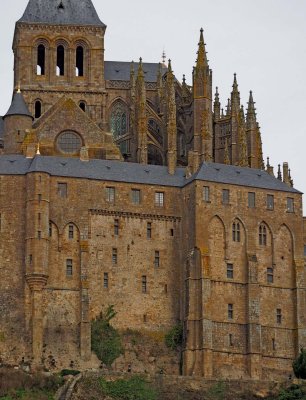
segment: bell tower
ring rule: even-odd
[[[99,18],[91,0],[56,0],[50,1],[30,0],[22,17],[16,24],[13,44],[14,60],[14,87],[20,87],[28,107],[36,120],[43,114],[64,95],[71,97],[97,124],[101,123],[103,117],[104,91],[104,38],[106,27]]]

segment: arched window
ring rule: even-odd
[[[57,48],[57,58],[56,71],[56,75],[59,76],[64,76],[65,72],[65,50],[63,45],[59,45]]]
[[[153,165],[163,165],[163,158],[160,149],[155,146],[156,145],[149,144],[148,147],[148,164]]]
[[[37,100],[36,102],[35,100],[35,111],[34,113],[36,120],[38,117],[39,119],[42,113],[42,106],[41,101]]]
[[[265,246],[267,245],[267,229],[265,225],[263,224],[261,224],[259,228],[259,243],[260,245]]]
[[[45,53],[46,55],[45,46],[42,44],[40,44],[37,48],[37,75],[45,75]]]
[[[116,139],[122,136],[128,132],[128,123],[127,108],[123,102],[121,101],[117,101],[112,108],[111,112],[110,121],[110,125],[111,131],[115,139]]]
[[[240,242],[241,238],[240,229],[240,223],[238,222],[234,222],[232,225],[232,238],[234,242]]]
[[[76,50],[76,76],[82,77],[83,75],[84,77],[84,50],[82,46],[78,46]]]
[[[79,106],[85,113],[86,109],[86,103],[83,101],[82,100],[79,104]]]

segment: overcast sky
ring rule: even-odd
[[[178,0],[156,0],[152,1],[136,0],[127,1],[123,0],[110,1],[93,0],[95,6],[101,19],[107,26],[105,45],[106,51],[106,60],[135,61],[141,56],[146,62],[159,62],[164,48],[168,58],[172,58],[172,65],[178,80],[185,73],[190,84],[192,68],[195,62],[200,27],[203,27],[210,65],[214,74],[214,86],[218,86],[223,105],[229,96],[233,80],[233,73],[237,73],[242,102],[246,106],[250,88],[254,92],[259,122],[262,128],[264,157],[270,156],[271,163],[277,168],[277,164],[288,160],[296,188],[306,193],[305,163],[306,153],[306,129],[303,118],[306,113],[306,0],[191,0],[182,2]],[[11,99],[13,76],[13,60],[11,48],[15,21],[20,18],[27,4],[27,0],[13,0],[0,15],[1,40],[0,45],[1,56],[0,71],[0,116],[7,111]]]

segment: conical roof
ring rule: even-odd
[[[28,108],[23,97],[22,93],[18,91],[19,92],[14,93],[10,107],[6,114],[3,118],[7,116],[16,115],[21,115],[28,116],[32,118],[34,118],[33,117]]]
[[[106,27],[100,19],[91,0],[30,0],[22,17],[18,22],[31,23],[37,23],[55,25],[89,25]]]

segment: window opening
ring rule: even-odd
[[[206,186],[204,186],[203,191],[203,200],[206,202],[210,202],[210,187]]]
[[[233,335],[231,334],[229,334],[229,346],[232,347],[233,345]]]
[[[142,276],[142,291],[143,293],[147,293],[147,276]]]
[[[287,198],[287,212],[293,213],[294,211],[294,199],[292,198]]]
[[[164,205],[164,193],[162,192],[155,192],[155,205],[159,207],[163,207]]]
[[[281,309],[277,309],[276,312],[276,314],[277,324],[281,324],[282,322],[282,311]]]
[[[268,267],[270,268],[267,268],[267,282],[269,283],[273,283],[274,281],[274,271],[272,267]]]
[[[103,285],[105,289],[106,287],[106,290],[109,286],[109,277],[108,273],[104,273],[104,280]]]
[[[45,75],[45,46],[41,44],[40,44],[37,49],[37,75],[41,76]]]
[[[79,106],[85,113],[86,109],[86,105],[85,102],[81,102],[80,101]]]
[[[253,192],[249,192],[248,195],[248,207],[251,208],[255,208],[255,193]]]
[[[72,259],[67,259],[66,262],[66,276],[70,276],[70,278],[73,274],[73,263]]]
[[[234,222],[232,226],[232,237],[234,242],[240,242],[241,239],[240,224],[239,222]]]
[[[155,251],[155,254],[154,265],[156,268],[160,267],[160,253],[159,251]]]
[[[140,190],[136,189],[132,189],[132,203],[136,205],[139,205],[140,203],[140,192],[141,194]]]
[[[260,225],[259,230],[259,244],[263,246],[266,246],[267,244],[267,229],[265,225]]]
[[[112,133],[115,139],[116,139],[124,135],[128,132],[128,125],[127,112],[126,107],[123,102],[119,101],[117,101],[112,108],[110,120],[111,133]]]
[[[74,237],[74,225],[72,224],[69,225],[68,237],[69,239],[73,239]]]
[[[229,204],[230,193],[228,189],[223,189],[222,192],[222,203],[225,204]]]
[[[227,278],[229,279],[233,279],[234,277],[234,268],[233,264],[227,264]]]
[[[67,131],[62,133],[61,133],[57,140],[57,144],[58,148],[62,153],[69,154],[75,154],[79,152],[82,146],[82,141],[79,135],[71,131]]]
[[[67,184],[65,183],[58,183],[57,192],[59,197],[66,198],[67,198]]]
[[[267,209],[270,210],[274,210],[274,196],[272,195],[267,195]]]
[[[76,76],[82,77],[83,75],[84,77],[84,50],[82,46],[78,46],[76,50]]]
[[[232,320],[233,318],[233,304],[228,304],[228,319]]]
[[[117,248],[113,248],[112,251],[112,262],[113,264],[117,264],[118,260],[118,252]]]
[[[106,201],[110,203],[114,203],[115,201],[115,188],[113,187],[107,187],[106,190]]]
[[[152,224],[153,223],[149,222],[147,224],[147,239],[151,239],[152,237]]]
[[[64,76],[65,72],[65,50],[63,45],[59,45],[57,48],[57,58],[56,75],[59,76]]]
[[[119,221],[120,220],[116,219],[114,221],[114,235],[117,236],[119,235]]]
[[[40,101],[36,101],[35,104],[35,117],[36,119],[40,118],[40,117],[42,113],[42,105]]]

